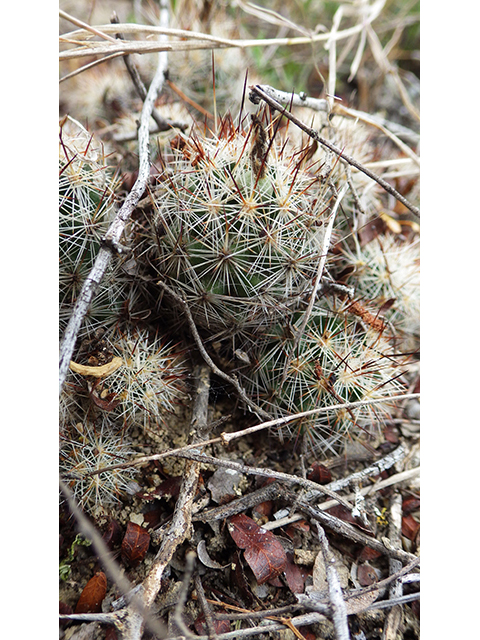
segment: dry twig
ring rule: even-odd
[[[61,392],[66,376],[78,333],[91,302],[95,295],[113,254],[122,251],[119,245],[120,238],[134,209],[144,192],[150,173],[148,144],[149,140],[149,121],[157,95],[164,82],[167,65],[167,58],[165,53],[160,53],[157,69],[148,91],[141,113],[138,134],[139,164],[138,176],[130,192],[115,217],[105,236],[104,241],[90,273],[86,278],[76,302],[70,319],[64,333],[60,348],[59,387]],[[160,15],[165,15],[163,9]]]
[[[317,522],[317,530],[324,562],[329,591],[330,602],[332,613],[332,619],[334,624],[337,640],[349,640],[350,636],[348,626],[347,613],[337,572],[335,566],[335,558],[330,550],[329,545],[324,530]]]
[[[294,123],[308,135],[333,152],[339,157],[340,161],[348,163],[360,171],[379,184],[386,191],[393,196],[419,218],[420,216],[420,210],[411,203],[387,182],[350,156],[346,155],[343,151],[330,142],[319,135],[315,130],[308,127],[268,94],[262,85],[255,85],[251,87],[250,100],[257,105],[261,98],[272,108],[278,111],[288,119]]]
[[[175,551],[191,534],[192,511],[193,501],[196,493],[199,477],[200,463],[190,461],[186,464],[182,479],[182,483],[172,519],[163,532],[161,543],[153,564],[143,584],[143,591],[142,598],[145,609],[150,609],[161,587],[161,581],[165,570],[172,558]],[[205,428],[207,424],[207,417],[209,386],[209,368],[203,365],[196,368],[196,393],[191,426],[193,444],[199,441],[199,435]],[[140,640],[143,632],[144,621],[141,615],[129,606],[129,625],[125,640]]]

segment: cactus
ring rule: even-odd
[[[286,153],[279,143],[268,139],[267,131],[259,118],[254,115],[251,127],[238,126],[235,130],[231,119],[224,119],[219,136],[208,138],[199,134],[192,138],[178,137],[176,154],[171,173],[164,172],[162,185],[155,195],[154,237],[157,253],[154,266],[163,279],[182,294],[189,305],[197,325],[211,333],[234,333],[270,325],[278,318],[296,307],[309,289],[315,275],[323,239],[323,225],[330,204],[314,168],[307,170],[302,156]]]
[[[102,148],[86,130],[76,121],[68,117],[61,123],[59,153],[60,168],[59,179],[59,226],[60,248],[59,252],[60,314],[60,330],[64,329],[72,312],[73,306],[84,282],[92,267],[100,247],[101,239],[107,230],[114,213],[114,199],[116,183],[105,163],[105,157]],[[108,269],[99,291],[86,317],[81,336],[91,333],[99,326],[114,323],[120,310],[122,294],[124,284],[119,277],[119,268],[117,264]]]
[[[122,359],[123,365],[99,384],[96,391],[99,396],[107,395],[115,406],[113,412],[118,422],[128,427],[134,424],[140,424],[147,429],[158,429],[158,424],[163,424],[166,414],[173,412],[176,403],[185,397],[185,380],[188,371],[186,363],[178,352],[178,346],[168,344],[157,335],[150,336],[148,331],[127,328],[111,339],[113,353]]]
[[[405,359],[395,355],[389,341],[378,329],[360,322],[358,316],[350,311],[348,302],[322,298],[322,304],[315,307],[296,351],[292,353],[293,338],[302,318],[294,316],[292,325],[277,325],[259,348],[255,367],[251,373],[243,374],[246,391],[264,408],[277,417],[310,410],[319,407],[387,397],[405,389],[400,379]],[[289,436],[304,435],[312,449],[324,451],[337,451],[346,436],[367,439],[378,434],[390,415],[390,406],[386,403],[347,409],[334,410],[298,421],[293,427],[287,426]]]
[[[108,470],[101,474],[89,475],[92,471],[98,471],[109,466],[130,461],[134,451],[124,437],[115,433],[114,426],[106,416],[93,422],[88,420],[67,426],[61,439],[60,462],[60,470],[61,474],[80,504],[94,514],[98,514],[102,507],[118,502],[128,489],[129,483],[138,471],[133,468]]]
[[[400,240],[391,234],[389,235],[379,235],[363,246],[356,242],[355,249],[343,248],[344,264],[355,267],[348,283],[355,285],[356,295],[371,301],[379,308],[383,305],[391,304],[390,308],[385,310],[385,316],[394,328],[396,333],[408,337],[419,332],[420,300],[419,290],[420,280],[420,240]]]

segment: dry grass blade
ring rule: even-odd
[[[147,40],[140,40],[121,44],[115,43],[108,44],[104,43],[90,42],[88,47],[81,46],[73,50],[61,52],[59,56],[60,60],[73,59],[95,55],[100,55],[136,53],[143,54],[164,51],[181,51],[199,49],[211,49],[229,47],[245,49],[255,47],[284,46],[293,46],[309,44],[317,42],[337,41],[348,38],[362,31],[363,25],[361,24],[339,31],[334,34],[328,33],[316,34],[309,36],[286,38],[252,39],[238,40],[219,38],[206,34],[182,30],[121,23],[117,27],[125,34],[152,33],[176,36],[186,40],[182,42],[178,41],[167,44],[161,44]],[[91,35],[91,31],[81,30],[62,35],[60,40],[70,44],[74,42],[76,38],[85,38]],[[109,25],[101,25],[95,28],[105,34],[116,33]],[[373,20],[377,16],[373,14],[367,20]],[[197,40],[201,42],[189,42]]]

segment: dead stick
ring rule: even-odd
[[[229,460],[224,460],[192,451],[181,452],[176,455],[207,464],[212,464],[226,468],[233,469],[242,473],[271,478],[290,484],[297,484],[320,494],[324,493],[351,511],[355,507],[346,500],[334,492],[317,483],[301,477],[268,469],[252,467]]]
[[[172,520],[166,531],[153,564],[143,584],[143,605],[148,611],[152,605],[161,587],[162,577],[176,550],[191,534],[192,507],[198,484],[200,463],[188,460],[184,470],[179,496],[176,503]],[[200,433],[207,423],[207,417],[209,386],[209,369],[205,364],[195,368],[196,391],[191,427],[194,427],[191,438],[194,445],[199,439],[197,429]],[[125,640],[140,640],[143,632],[143,621],[139,618],[138,613],[128,608],[131,619],[129,634],[125,634]]]
[[[278,111],[288,119],[294,123],[308,135],[339,156],[340,160],[350,164],[376,182],[386,191],[392,195],[420,219],[420,210],[411,203],[387,182],[350,156],[346,155],[343,151],[319,135],[315,130],[308,127],[278,102],[269,96],[261,87],[261,85],[256,85],[251,87],[250,99],[254,104],[258,104],[260,98],[264,100],[270,107]]]
[[[329,592],[329,596],[332,613],[332,619],[334,626],[337,640],[349,640],[350,638],[347,617],[347,611],[335,565],[336,560],[330,549],[324,530],[317,522],[317,530],[324,562]]]
[[[392,547],[388,538],[383,538],[382,543],[371,536],[365,534],[350,524],[344,521],[314,507],[302,501],[298,501],[295,493],[280,486],[280,490],[284,498],[291,503],[295,503],[299,511],[302,511],[321,524],[321,525],[338,534],[360,544],[379,551],[384,555],[398,559],[403,563],[410,562],[417,557],[414,555]]]
[[[60,348],[59,387],[61,392],[66,377],[80,327],[98,288],[113,254],[121,251],[119,244],[120,238],[133,211],[144,192],[150,175],[149,152],[149,121],[157,95],[164,82],[167,63],[166,53],[161,53],[155,75],[150,85],[142,110],[138,135],[139,157],[139,167],[138,176],[130,192],[115,217],[107,232],[92,269],[84,283],[63,336]]]
[[[159,281],[157,284],[179,303],[184,309],[191,332],[202,357],[214,373],[226,381],[234,387],[243,401],[256,413],[260,416],[269,420],[271,416],[249,398],[235,376],[230,376],[221,370],[213,361],[207,352],[204,346],[192,315],[187,303],[182,297],[169,287],[166,283]]]
[[[242,430],[231,433],[222,432],[221,436],[176,449],[156,454],[141,457],[126,463],[121,463],[102,468],[101,470],[89,472],[89,475],[95,475],[116,469],[131,467],[167,457],[177,455],[181,452],[187,451],[214,444],[221,443],[226,446],[232,441],[239,438],[264,429],[283,425],[304,417],[335,410],[348,409],[361,406],[366,406],[388,402],[420,397],[419,393],[403,394],[364,401],[351,402],[310,410],[271,420],[262,423]]]
[[[145,101],[147,94],[147,90],[140,76],[139,72],[130,55],[123,55],[124,62],[138,95],[142,101]],[[154,107],[152,110],[151,116],[156,123],[159,131],[167,131],[174,127],[180,128],[183,131],[187,129],[188,125],[171,121],[162,117]],[[115,11],[111,18],[111,24],[119,24],[119,19]],[[125,40],[124,34],[119,33],[115,36],[121,40]]]
[[[401,548],[402,506],[402,498],[398,490],[392,497],[390,501],[390,510],[389,537],[393,546],[397,548]],[[402,607],[399,605],[394,605],[387,614],[382,635],[382,640],[394,640],[397,636],[397,632],[402,620]],[[392,601],[403,596],[403,586],[401,580],[396,580],[392,584],[389,590],[389,596]],[[389,558],[389,568],[390,574],[395,574],[402,566],[400,561],[394,558]]]

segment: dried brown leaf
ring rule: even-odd
[[[239,548],[244,549],[244,557],[256,577],[258,584],[262,584],[277,577],[286,569],[287,557],[282,545],[272,533],[260,527],[250,518],[242,513],[229,518],[228,529],[233,539]]]
[[[144,558],[147,552],[150,542],[150,535],[144,528],[137,524],[130,521],[127,526],[126,532],[122,542],[121,553],[123,560],[128,562],[132,567],[136,567]]]
[[[105,597],[107,589],[107,581],[105,573],[101,572],[97,572],[87,583],[80,596],[75,609],[75,613],[100,613],[102,602]]]

